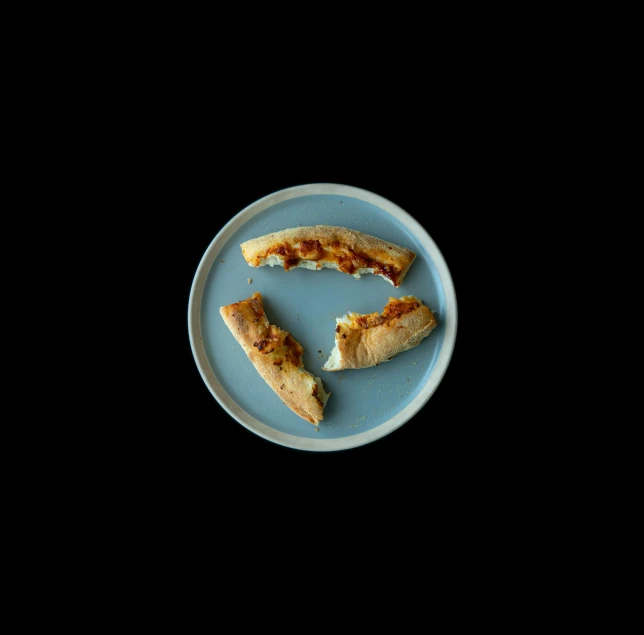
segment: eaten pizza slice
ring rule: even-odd
[[[395,356],[416,346],[431,333],[438,323],[434,313],[415,296],[404,296],[398,299],[390,297],[382,313],[361,314],[350,312],[336,320],[335,337],[335,346],[322,369],[329,371],[368,368],[390,360]]]
[[[289,332],[269,323],[264,311],[262,294],[258,292],[246,299],[220,308],[220,314],[234,337],[241,346],[259,374],[289,408],[299,416],[314,425],[323,419],[323,411],[329,396],[323,387],[321,379],[304,369],[302,360],[303,348],[292,336]]]
[[[343,227],[323,225],[289,228],[254,238],[240,244],[243,257],[251,267],[266,266],[279,266],[287,270],[299,267],[314,270],[325,268],[331,268],[359,279],[363,274],[372,274],[380,276],[395,287],[400,285],[416,257],[414,252],[402,246],[359,231]]]

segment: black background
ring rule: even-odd
[[[493,320],[489,310],[498,305],[481,276],[489,255],[481,246],[493,208],[494,181],[490,181],[489,157],[481,156],[476,140],[439,146],[353,141],[350,136],[315,138],[295,133],[287,143],[283,136],[252,145],[236,138],[233,132],[225,138],[142,136],[65,137],[64,141],[65,283],[64,290],[65,496],[80,499],[196,499],[213,501],[224,492],[235,495],[319,492],[356,496],[365,489],[390,495],[432,495],[465,480],[474,484],[494,471],[493,460],[499,429],[493,418],[503,391],[492,377],[492,363],[484,334]],[[210,393],[196,367],[188,338],[187,313],[191,284],[201,257],[220,228],[234,215],[259,198],[285,187],[316,182],[340,183],[370,190],[400,205],[423,224],[440,249],[450,269],[457,294],[459,317],[455,350],[445,376],[426,406],[410,421],[386,437],[362,447],[344,451],[316,453],[285,448],[262,439],[229,417]],[[487,163],[485,178],[479,171]]]

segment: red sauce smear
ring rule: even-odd
[[[287,270],[296,267],[302,259],[314,261],[325,260],[337,262],[339,271],[352,275],[359,269],[373,269],[374,273],[390,279],[396,286],[398,278],[398,271],[391,265],[379,263],[363,253],[356,252],[336,240],[329,245],[329,250],[325,249],[318,240],[301,241],[297,250],[288,244],[278,245],[269,249],[264,257],[274,254],[282,256],[284,261],[284,268]]]

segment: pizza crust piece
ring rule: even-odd
[[[323,419],[323,411],[329,396],[325,390],[320,379],[304,369],[302,361],[303,348],[288,332],[270,324],[264,312],[262,295],[258,291],[246,299],[220,308],[220,314],[234,337],[241,346],[260,375],[288,407],[299,416],[312,424],[316,424]]]
[[[435,314],[415,296],[405,296],[398,299],[391,297],[381,314],[376,313],[368,314],[349,313],[336,319],[335,346],[322,370],[334,371],[372,367],[389,360],[395,356],[418,345],[438,324]]]
[[[324,225],[316,225],[304,227],[290,228],[275,232],[246,241],[240,245],[244,259],[252,267],[279,265],[287,270],[298,267],[316,270],[324,268],[333,268],[357,278],[366,273],[378,275],[396,287],[400,285],[416,257],[414,252],[398,245],[353,229],[343,227]]]

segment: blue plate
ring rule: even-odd
[[[367,444],[392,432],[414,416],[427,402],[444,376],[454,348],[457,324],[457,306],[451,275],[439,249],[423,227],[403,209],[375,193],[345,185],[321,183],[290,187],[257,200],[233,217],[212,241],[201,260],[193,280],[188,307],[189,336],[194,358],[202,377],[214,397],[235,420],[263,438],[288,447],[313,451],[343,450]],[[367,233],[411,249],[418,255],[400,287],[396,288],[380,277],[368,274],[358,279],[330,268],[316,271],[265,266],[253,269],[244,261],[239,243],[268,233],[292,227],[318,224],[343,226]],[[289,332],[304,348],[303,361],[305,369],[320,377],[330,397],[319,425],[312,425],[293,413],[260,376],[220,316],[219,307],[248,298],[258,290],[262,295],[268,321]],[[390,297],[415,295],[434,311],[439,324],[418,346],[379,366],[365,369],[328,372],[321,369],[335,344],[335,319],[349,312],[368,313],[381,312]]]

